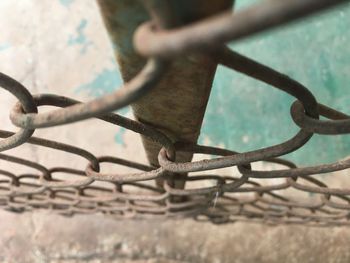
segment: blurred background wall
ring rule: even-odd
[[[31,91],[61,94],[84,100],[91,99],[110,92],[119,87],[122,83],[113,54],[113,48],[109,41],[98,13],[98,8],[93,0],[56,0],[48,1],[26,0],[17,1],[4,0],[0,2],[1,21],[0,50],[0,70],[19,80]],[[234,49],[241,53],[278,70],[299,81],[311,90],[319,101],[346,113],[350,92],[348,88],[350,69],[350,31],[350,6],[342,7],[296,24],[256,36],[230,45]],[[201,143],[222,146],[239,151],[246,151],[279,143],[292,137],[299,130],[290,118],[289,111],[293,98],[273,88],[235,72],[219,67],[208,106],[200,139]],[[350,153],[350,136],[315,136],[305,147],[287,157],[302,165],[334,161]],[[109,134],[98,145],[114,152],[128,152],[128,139],[131,135],[122,128],[111,127],[110,131],[104,128],[100,133]],[[88,137],[93,135],[96,130],[92,129],[92,133],[84,134],[81,144],[88,147],[91,141]],[[236,5],[237,10],[257,1],[250,0],[239,0]],[[118,112],[127,116],[131,116],[130,108],[124,108]],[[2,105],[10,105],[9,98],[2,96]],[[51,129],[46,135],[52,134]]]
[[[109,41],[102,24],[94,1],[68,0],[37,1],[33,0],[23,0],[19,1],[3,0],[1,2],[0,70],[20,80],[31,90],[38,92],[49,92],[67,95],[86,100],[105,94],[119,87],[122,83]],[[306,85],[316,96],[319,101],[346,112],[350,93],[348,87],[350,67],[348,62],[350,58],[350,34],[348,30],[350,26],[350,7],[341,7],[332,11],[305,21],[232,44],[232,48],[260,62],[279,70]],[[215,79],[213,91],[209,103],[200,140],[204,143],[223,146],[239,151],[245,151],[278,143],[291,137],[298,130],[289,116],[289,109],[293,99],[285,94],[247,77],[220,67]],[[289,157],[301,164],[318,163],[335,160],[346,155],[350,151],[349,136],[324,137],[314,136],[307,146]],[[111,140],[114,149],[126,147],[127,142],[125,129],[114,130]],[[256,1],[250,0],[239,0],[236,6],[238,10]],[[128,107],[119,112],[126,115],[130,114]]]

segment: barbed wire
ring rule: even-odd
[[[85,103],[66,97],[50,94],[32,95],[21,83],[0,72],[0,86],[14,95],[19,101],[11,110],[10,119],[20,129],[16,133],[0,130],[0,152],[27,144],[31,144],[79,156],[86,160],[86,170],[80,170],[64,167],[48,168],[37,162],[1,153],[0,159],[7,162],[19,164],[30,169],[28,173],[16,174],[2,166],[0,172],[0,207],[13,212],[22,212],[41,209],[68,216],[76,214],[102,213],[116,218],[191,217],[199,221],[210,221],[216,223],[225,223],[238,221],[263,222],[271,224],[305,224],[321,226],[338,225],[349,225],[350,188],[329,188],[319,175],[350,168],[350,157],[333,163],[307,167],[298,167],[294,163],[278,157],[295,151],[304,146],[315,133],[333,135],[350,133],[350,116],[318,103],[315,97],[306,87],[287,76],[227,48],[224,44],[285,23],[345,1],[325,0],[308,0],[268,1],[233,15],[229,12],[177,29],[157,31],[150,22],[140,26],[135,36],[135,46],[139,53],[149,58],[145,67],[136,77],[115,92]],[[111,112],[131,104],[150,91],[160,81],[172,59],[176,56],[182,56],[194,51],[204,53],[219,64],[265,83],[294,97],[296,101],[291,105],[291,117],[300,130],[290,139],[277,145],[242,153],[224,149],[183,142],[174,142],[163,133],[155,128]],[[122,127],[146,137],[161,146],[158,158],[160,167],[155,167],[112,156],[96,156],[91,152],[75,146],[32,136],[36,129],[77,122],[89,118],[94,118]],[[138,174],[102,173],[100,163],[108,163],[139,170]],[[176,161],[176,155],[180,152],[217,156],[209,159],[182,163]],[[284,166],[286,169],[266,171],[253,170],[251,164],[259,161]],[[211,170],[234,166],[238,168],[238,177],[207,173]],[[181,177],[186,183],[184,189],[175,188],[171,183],[175,173],[189,173],[187,177]],[[311,194],[301,199],[288,197],[288,189]],[[50,112],[38,113],[38,107],[46,105],[61,108]],[[63,180],[55,177],[55,172],[70,175],[76,180]],[[162,187],[155,183],[157,178],[164,178]],[[105,181],[103,186],[93,185],[99,181]],[[321,115],[329,120],[320,120]],[[201,34],[204,29],[209,33]],[[202,174],[192,172],[207,172]]]

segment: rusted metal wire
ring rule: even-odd
[[[0,175],[0,207],[13,212],[21,212],[39,209],[47,209],[59,214],[69,216],[79,213],[101,213],[118,218],[135,218],[190,216],[199,221],[210,221],[218,224],[238,221],[263,222],[271,224],[304,224],[322,226],[349,224],[350,188],[330,188],[318,175],[350,168],[350,157],[333,163],[299,168],[296,164],[278,157],[302,148],[314,134],[350,134],[350,120],[349,116],[317,102],[315,96],[303,85],[283,74],[228,49],[224,44],[230,40],[236,40],[289,22],[345,1],[333,0],[293,0],[283,1],[269,0],[233,15],[228,11],[210,18],[206,18],[178,28],[153,28],[151,22],[141,25],[135,37],[135,47],[148,61],[143,70],[116,92],[89,102],[83,103],[70,98],[49,94],[32,95],[24,86],[0,72],[0,86],[14,95],[19,101],[13,108],[10,116],[13,123],[21,129],[16,133],[0,130],[0,152],[28,143],[78,156],[86,159],[86,170],[78,170],[65,167],[48,168],[37,162],[1,153],[1,160],[28,168],[28,173],[18,174],[1,166]],[[181,56],[192,52],[199,53],[212,61],[256,79],[293,96],[296,100],[291,106],[291,117],[301,129],[294,137],[280,144],[248,152],[239,153],[231,150],[199,145],[188,141],[175,142],[167,133],[156,127],[126,118],[111,112],[122,107],[136,102],[163,79],[175,56]],[[139,134],[160,148],[158,156],[159,166],[142,164],[112,156],[96,156],[91,152],[71,145],[32,136],[35,129],[77,122],[89,117],[123,127]],[[103,173],[99,165],[105,162],[138,170],[138,173]],[[192,172],[208,171],[221,168],[238,167],[238,176],[226,176],[218,174],[192,174]],[[181,153],[210,155],[218,157],[197,161],[179,162],[175,157]],[[268,171],[253,170],[251,164],[258,161],[282,165],[285,169]],[[285,194],[289,190],[310,193],[312,197],[292,198]],[[179,173],[188,173],[187,177],[181,177],[183,190],[171,183]],[[62,108],[48,113],[38,113],[38,107],[45,105]],[[57,173],[69,174],[74,180],[57,179]],[[169,18],[158,16],[165,24],[179,25]],[[152,1],[146,1],[152,13]],[[105,182],[103,186],[93,184],[99,181]],[[318,120],[321,115],[330,120]]]

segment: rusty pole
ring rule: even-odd
[[[191,54],[183,57],[173,60],[166,74],[157,86],[150,92],[132,105],[133,112],[137,120],[145,124],[149,124],[163,132],[175,142],[180,141],[197,142],[217,65],[209,56],[197,54]],[[133,36],[136,29],[144,22],[152,19],[155,24],[160,30],[184,25],[214,14],[232,8],[233,0],[218,0],[214,1],[206,0],[152,0],[144,1],[126,0],[98,0],[101,12],[109,34],[115,48],[115,53],[124,82],[131,80],[141,69],[145,63],[145,59],[137,54],[132,45]],[[142,139],[150,165],[159,166],[157,156],[161,147],[144,137]],[[180,180],[187,174],[175,174],[173,184],[177,188],[184,188],[184,180]],[[191,161],[193,153],[177,153],[176,160],[182,162]],[[162,185],[162,181],[157,181],[158,185]]]

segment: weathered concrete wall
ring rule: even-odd
[[[36,1],[28,0],[16,2],[4,0],[0,2],[0,47],[0,71],[20,81],[34,94],[39,93],[52,93],[72,97],[79,100],[85,101],[110,92],[119,87],[122,83],[113,54],[113,50],[103,26],[95,1],[61,1],[57,0]],[[138,135],[130,132],[126,133],[124,129],[95,120],[89,120],[69,125],[36,130],[35,135],[41,137],[70,143],[74,142],[76,146],[92,151],[98,155],[108,154],[127,157],[134,156],[135,160],[142,162],[146,161],[144,154],[140,151],[141,141]],[[21,156],[30,156],[49,166],[63,164],[76,168],[84,169],[86,164],[83,160],[54,151],[47,152],[41,147],[24,145],[19,149],[14,149],[7,152],[17,154]],[[17,130],[8,119],[9,111],[16,100],[13,96],[4,90],[0,90],[1,110],[0,118],[2,123],[2,129]],[[131,112],[127,108],[120,111],[125,115],[131,117]],[[40,110],[52,110],[55,108],[43,107]]]

